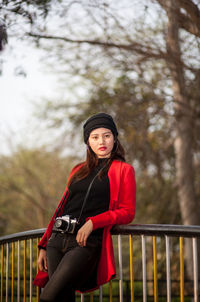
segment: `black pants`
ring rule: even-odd
[[[89,236],[86,247],[81,247],[77,244],[75,235],[69,234],[53,233],[47,245],[47,264],[48,268],[49,280],[42,292],[40,296],[40,302],[46,301],[57,302],[75,302],[75,290],[80,287],[89,278],[96,268],[98,264],[101,248],[101,237],[93,236]]]

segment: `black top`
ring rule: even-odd
[[[85,219],[88,217],[94,216],[104,212],[109,209],[110,197],[110,187],[108,175],[107,173],[101,177],[101,179],[97,176],[93,183],[83,211],[79,226],[78,226],[77,230],[85,223]],[[70,215],[74,218],[79,218],[80,213],[85,196],[90,183],[95,176],[99,171],[105,164],[107,160],[107,158],[100,159],[97,167],[85,178],[79,181],[72,182],[69,187],[69,194],[68,199],[63,211],[62,215]],[[101,235],[104,229],[99,229],[92,232],[91,235]]]

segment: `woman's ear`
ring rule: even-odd
[[[90,145],[89,146],[89,141],[87,144],[87,150],[91,152],[93,152],[93,151]]]
[[[118,141],[117,137],[114,137],[114,143],[112,152],[115,152],[117,150],[118,146]]]

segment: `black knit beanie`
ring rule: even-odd
[[[99,128],[106,128],[111,130],[114,136],[114,137],[118,136],[118,132],[115,124],[112,117],[108,114],[104,113],[99,113],[92,116],[87,120],[83,126],[83,128],[84,142],[87,143],[89,136],[92,130]]]

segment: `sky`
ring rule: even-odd
[[[5,47],[4,51],[0,55],[4,62],[2,75],[0,75],[0,136],[1,142],[0,153],[7,153],[9,148],[18,144],[23,143],[27,140],[32,140],[32,136],[31,129],[37,128],[37,122],[34,118],[35,104],[41,104],[42,100],[55,94],[57,82],[56,83],[56,78],[53,74],[49,74],[42,63],[42,55],[41,51],[27,45],[18,45],[13,53],[9,50],[11,45]]]
[[[11,145],[16,146],[17,144],[30,142],[34,144],[38,142],[37,135],[42,137],[42,133],[40,129],[41,125],[37,125],[39,121],[33,118],[35,108],[34,104],[38,104],[37,109],[38,110],[44,99],[54,99],[59,97],[58,90],[57,76],[49,72],[43,62],[45,62],[45,55],[42,49],[37,49],[27,43],[25,39],[21,40],[12,33],[12,37],[9,33],[9,39],[4,51],[0,53],[3,63],[3,72],[0,76],[0,154],[8,152]],[[127,0],[119,2],[118,13],[124,17],[123,19],[126,25],[128,11],[131,17],[138,17],[139,12],[141,15],[143,11],[139,9],[143,2],[138,0],[138,13],[136,14],[132,13],[137,9],[137,5],[132,11],[133,4]],[[86,18],[80,18],[80,14],[84,12],[79,9],[79,14],[75,14],[77,8],[76,1],[71,12],[72,24],[76,24],[76,28],[72,28],[78,33],[78,37],[85,32],[85,25],[88,22]],[[50,16],[49,21],[50,30],[54,33],[55,29],[55,25],[58,26],[63,23],[63,19],[56,15],[54,11],[53,16]],[[15,34],[17,34],[21,27],[25,26],[21,20],[22,24],[19,22],[14,23],[16,27]],[[82,100],[84,92],[79,89]],[[65,27],[60,26],[59,29],[65,31]],[[69,91],[67,91],[67,97],[69,97]],[[115,7],[114,1],[113,6]],[[70,100],[72,99],[70,95]]]

